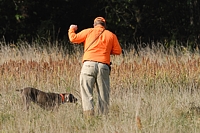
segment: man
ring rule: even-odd
[[[83,64],[80,76],[80,85],[82,101],[83,113],[86,117],[95,115],[94,114],[94,110],[93,91],[94,86],[96,82],[96,84],[98,95],[98,112],[101,114],[107,114],[108,112],[109,101],[110,85],[110,81],[109,76],[110,70],[109,68],[111,64],[110,63],[110,55],[120,55],[122,51],[116,35],[111,32],[107,30],[105,30],[106,26],[106,22],[104,18],[102,17],[97,17],[94,21],[94,25],[93,23],[94,28],[90,28],[83,30],[76,34],[75,32],[78,28],[77,29],[77,25],[71,25],[68,32],[68,35],[71,42],[80,44],[80,43],[84,42],[84,50],[83,61],[82,59]]]

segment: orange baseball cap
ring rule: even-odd
[[[99,20],[104,22],[105,24],[106,20],[102,17],[96,17],[94,20],[94,22]]]

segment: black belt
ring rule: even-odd
[[[109,64],[96,61],[90,60],[84,60],[84,62],[88,61],[93,62],[104,64],[108,66],[109,67],[111,66]]]

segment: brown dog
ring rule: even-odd
[[[26,110],[28,110],[31,102],[33,102],[35,103],[44,109],[49,110],[57,110],[60,105],[67,102],[71,103],[75,103],[77,102],[77,98],[76,98],[70,93],[64,93],[60,94],[56,93],[47,93],[42,91],[35,88],[30,87],[26,87],[26,88],[20,90],[16,90],[16,91],[20,91],[22,95],[22,97],[24,104],[25,107],[23,108]]]

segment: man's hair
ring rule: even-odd
[[[100,20],[96,20],[94,23],[94,27],[95,26],[99,24],[105,27],[106,27],[106,23]]]
[[[106,27],[106,20],[102,17],[96,17],[94,20],[94,26],[98,25],[99,24],[105,27]]]

